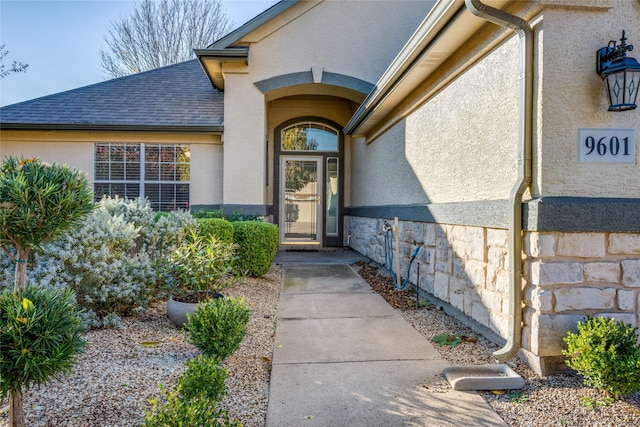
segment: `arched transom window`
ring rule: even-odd
[[[329,151],[338,152],[338,130],[321,123],[308,122],[310,123],[298,123],[281,130],[281,151]]]

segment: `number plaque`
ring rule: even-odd
[[[578,161],[589,163],[635,163],[635,129],[578,129]]]

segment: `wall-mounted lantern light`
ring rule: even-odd
[[[597,58],[596,71],[601,77],[605,85],[605,88],[609,103],[609,111],[622,111],[636,109],[636,101],[640,87],[640,65],[635,58],[627,57],[626,52],[633,50],[633,46],[626,44],[625,32],[623,29],[619,46],[614,40],[610,41],[607,47],[602,48],[597,51]]]

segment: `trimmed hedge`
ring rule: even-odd
[[[273,224],[260,221],[238,221],[233,222],[234,232],[234,236],[233,240],[238,246],[236,253],[238,257],[235,263],[236,268],[238,272],[245,273],[251,276],[258,277],[262,276],[268,272],[278,249],[279,239],[278,227]]]
[[[198,235],[205,238],[212,235],[222,242],[231,244],[233,243],[234,233],[234,228],[231,222],[221,218],[196,218],[197,226],[197,231]]]

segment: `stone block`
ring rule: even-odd
[[[434,295],[434,275],[429,274],[431,275],[421,275],[420,280],[420,287],[425,290],[429,293],[433,295]]]
[[[531,263],[530,274],[530,279],[532,284],[541,286],[548,285],[575,284],[582,283],[584,279],[583,268],[581,263],[575,262],[545,262],[537,261]]]
[[[508,245],[508,230],[500,229],[495,229],[487,228],[486,233],[487,247],[492,247],[506,249]]]
[[[461,311],[464,311],[464,293],[465,292],[462,291],[458,292],[450,292],[449,295],[449,303],[455,308]]]
[[[470,287],[470,285],[468,279],[464,277],[460,278],[452,277],[450,277],[449,282],[449,293],[463,293],[466,289]]]
[[[463,261],[461,257],[454,256],[453,263],[453,276],[459,278],[467,277],[466,276],[466,274]]]
[[[465,293],[464,294],[465,298],[464,303],[464,313],[471,316],[472,312],[473,304],[476,303],[482,303],[479,295],[477,289],[469,287],[465,289]]]
[[[508,294],[510,289],[509,278],[509,272],[505,270],[501,270],[496,273],[495,288],[496,291],[504,294]]]
[[[510,317],[501,312],[490,311],[490,323],[489,327],[501,337],[507,337],[509,333],[510,323]]]
[[[640,260],[622,260],[621,264],[623,276],[622,277],[622,282],[624,286],[631,287],[640,287]]]
[[[535,232],[528,232],[525,236],[525,253],[529,256],[540,258],[555,257],[555,236],[552,234],[542,234]]]
[[[421,261],[421,265],[420,268],[422,273],[432,274],[435,273],[435,269],[436,265],[435,258],[436,251],[432,248],[425,247],[423,246],[417,256],[417,260]]]
[[[484,290],[481,294],[481,300],[484,306],[491,311],[495,311],[500,312],[502,309],[502,301],[503,295],[496,292],[488,291]]]
[[[472,308],[471,317],[479,323],[484,326],[490,327],[490,321],[489,312],[485,306],[480,302],[473,302]]]
[[[497,268],[505,268],[506,264],[506,258],[507,252],[503,248],[490,246],[487,251],[487,263]]]
[[[566,345],[563,340],[568,331],[577,332],[577,323],[585,318],[583,315],[575,314],[556,314],[534,313],[531,324],[531,352],[539,356],[557,356],[562,354],[561,350],[566,349]]]
[[[521,339],[521,346],[523,349],[530,350],[531,342],[531,329],[529,326],[525,326],[522,328]]]
[[[615,255],[636,255],[640,254],[640,233],[609,233],[608,252]]]
[[[620,283],[620,278],[621,268],[619,262],[595,262],[593,263],[586,263],[583,265],[584,273],[584,278],[586,282],[599,282]]]
[[[636,302],[640,294],[635,290],[628,290],[618,289],[617,292],[618,309],[625,311],[630,311],[635,312],[636,308]]]
[[[557,236],[557,244],[556,255],[569,257],[592,258],[599,258],[604,257],[606,253],[605,246],[605,237],[604,233],[563,233]]]
[[[436,229],[437,225],[433,223],[423,223],[423,244],[426,246],[436,246]]]
[[[434,289],[433,294],[438,298],[444,301],[448,302],[449,298],[449,275],[436,271],[435,275],[434,284]]]
[[[473,260],[469,260],[464,263],[464,271],[467,278],[474,286],[484,288],[486,284],[486,264],[478,261]]]
[[[582,310],[606,310],[615,308],[615,304],[616,290],[612,288],[605,288],[571,287],[569,288],[556,289],[554,292],[555,302],[555,311],[560,312]]]
[[[531,307],[539,311],[550,312],[554,310],[553,303],[553,291],[541,288],[534,288],[531,293]]]
[[[436,241],[436,259],[441,261],[448,260],[450,257],[451,246],[448,240],[444,238],[438,238]]]
[[[484,262],[486,261],[486,254],[485,235],[484,228],[478,227],[465,227],[465,239],[466,241],[465,258],[472,259]]]
[[[435,268],[436,272],[439,272],[447,274],[451,274],[452,272],[452,262],[450,261],[436,261]]]

